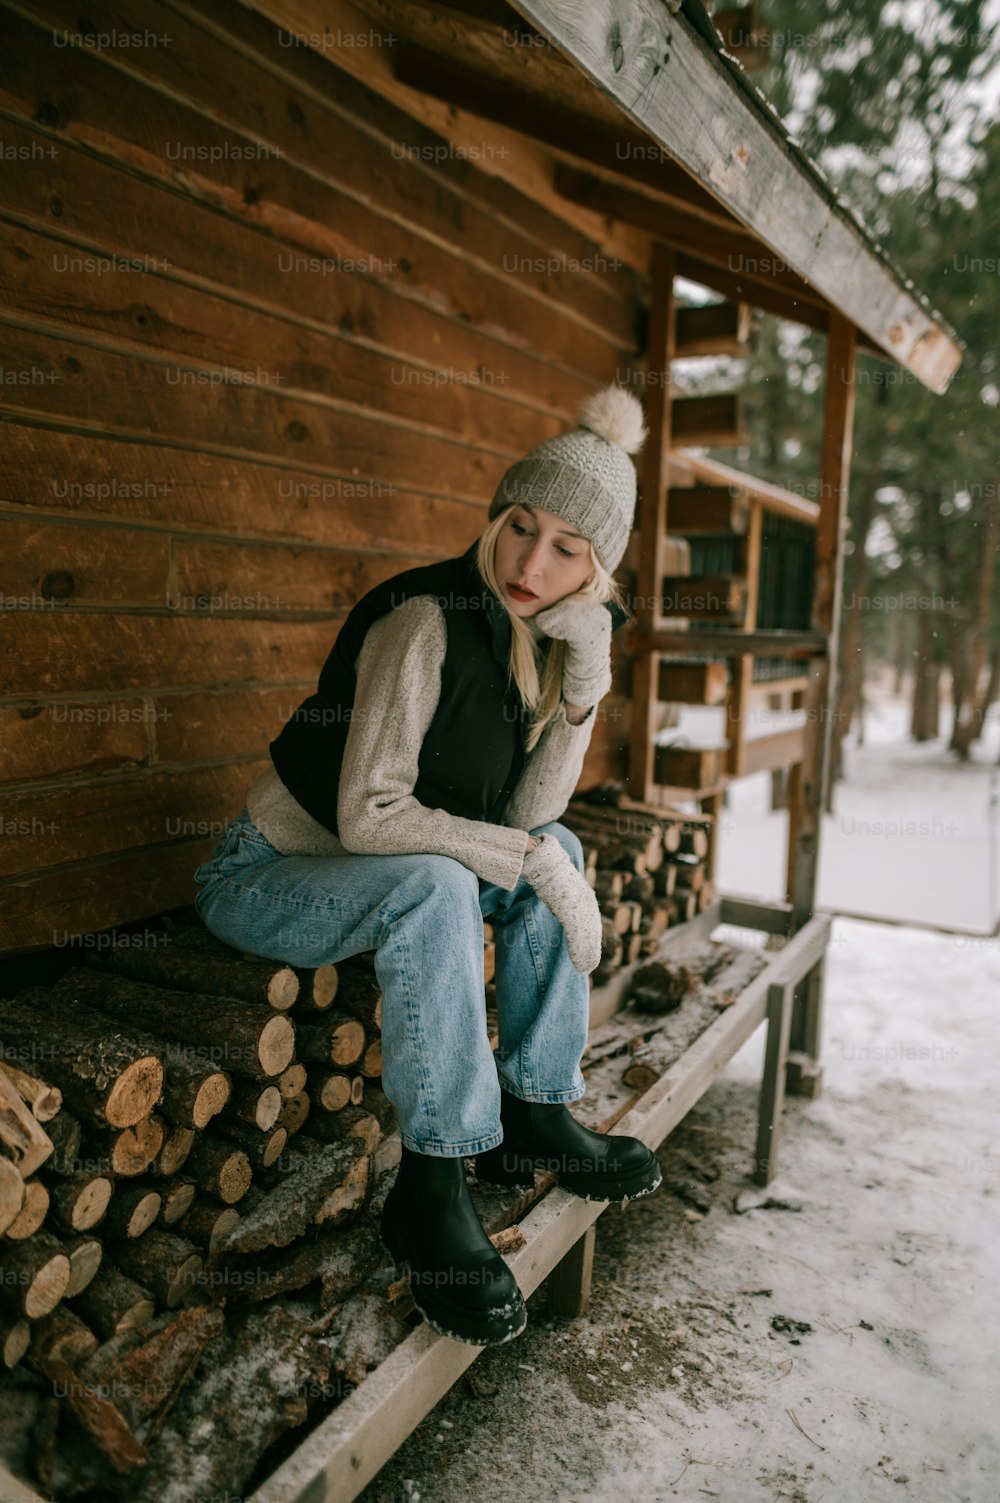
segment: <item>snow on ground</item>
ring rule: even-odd
[[[781,1205],[735,1213],[734,1200],[748,1186],[764,1035],[761,1028],[659,1151],[665,1184],[651,1197],[605,1211],[598,1221],[592,1296],[584,1317],[550,1316],[544,1286],[529,1300],[529,1327],[519,1340],[483,1353],[360,1496],[362,1503],[464,1503],[474,1497],[542,1503],[703,1503],[996,1503],[1000,1473],[1000,1309],[996,1280],[1000,1173],[994,1063],[1000,1051],[1000,940],[838,918],[828,956],[822,1097],[787,1102],[772,1197]],[[981,892],[986,849],[975,823],[988,789],[988,768],[953,766],[943,750],[892,744],[899,717],[890,704],[870,722],[871,745],[852,757],[839,818],[935,818],[959,823],[961,835],[904,839],[834,833],[824,865],[824,903],[860,908],[864,897],[880,898],[884,912],[919,903],[936,921],[988,919]],[[725,887],[765,896],[763,855],[784,817],[749,811],[734,799]]]
[[[846,779],[835,789],[834,813],[823,817],[818,906],[846,912],[991,932],[1000,917],[1000,710],[996,705],[969,763],[963,765],[947,749],[949,713],[942,714],[942,737],[920,746],[905,740],[909,709],[906,700],[886,694],[872,701],[867,715],[864,747],[845,744]],[[722,891],[775,899],[784,897],[788,815],[785,811],[770,812],[770,775],[765,773],[731,783],[720,829],[717,885]]]

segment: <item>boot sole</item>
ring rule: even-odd
[[[652,1193],[662,1182],[662,1173],[655,1157],[651,1152],[649,1161],[626,1175],[605,1178],[592,1174],[575,1179],[572,1174],[560,1175],[558,1171],[548,1171],[543,1158],[520,1157],[515,1168],[507,1169],[501,1164],[480,1166],[476,1160],[476,1176],[486,1182],[517,1187],[533,1185],[536,1169],[554,1173],[560,1186],[579,1198],[591,1201],[630,1201]]]
[[[520,1293],[512,1308],[516,1312],[520,1304],[520,1319],[517,1325],[507,1330],[485,1328],[484,1320],[477,1320],[467,1312],[459,1310],[443,1301],[439,1303],[428,1299],[423,1290],[415,1287],[410,1280],[410,1293],[415,1306],[427,1323],[439,1334],[464,1343],[479,1346],[490,1346],[504,1344],[522,1334],[527,1324],[527,1308]],[[410,1274],[413,1260],[407,1251],[391,1246],[384,1232],[380,1232],[381,1244],[392,1260],[394,1272]]]

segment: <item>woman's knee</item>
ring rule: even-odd
[[[479,882],[476,873],[454,858],[436,854],[429,854],[421,858],[420,867],[421,878],[426,882],[430,895],[452,899],[462,903],[474,903],[478,909]]]

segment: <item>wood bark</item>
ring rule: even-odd
[[[4,1234],[9,1240],[22,1240],[34,1234],[46,1219],[50,1206],[50,1196],[47,1186],[41,1178],[36,1177],[23,1182],[23,1198],[20,1210],[14,1218],[6,1227]],[[2,1203],[2,1193],[0,1193],[0,1203]],[[0,1224],[3,1219],[0,1213]]]
[[[3,1277],[0,1281],[0,1304],[8,1314],[33,1320],[50,1312],[64,1296],[70,1279],[70,1261],[63,1248],[51,1233],[41,1229],[24,1242],[7,1244],[3,1254]]]
[[[102,1234],[122,1238],[135,1238],[141,1236],[158,1218],[162,1205],[162,1196],[145,1184],[118,1186],[108,1207],[101,1229]]]
[[[383,1134],[377,1118],[370,1112],[361,1107],[348,1105],[336,1112],[315,1111],[311,1114],[308,1125],[304,1130],[305,1135],[325,1143],[339,1143],[350,1137],[356,1137],[361,1141],[367,1153],[373,1153],[381,1141]]]
[[[49,1082],[23,1070],[12,1063],[0,1060],[0,1073],[5,1075],[29,1107],[38,1122],[45,1123],[57,1114],[62,1105],[62,1095],[58,1088]]]
[[[150,1172],[164,1141],[165,1120],[153,1114],[128,1128],[118,1129],[91,1127],[87,1131],[82,1150],[81,1166],[116,1177],[132,1177]]]
[[[239,1145],[247,1155],[253,1169],[265,1168],[273,1164],[283,1151],[288,1137],[287,1129],[279,1123],[264,1131],[245,1123],[220,1119],[217,1125],[217,1131]]]
[[[8,1058],[12,1047],[18,1057],[33,1058],[42,1050],[47,1072],[59,1087],[73,1112],[93,1124],[129,1127],[147,1116],[161,1095],[164,1074],[162,1062],[149,1048],[145,1037],[134,1037],[117,1021],[48,988],[36,987],[19,993],[16,998],[0,999],[0,1035]]]
[[[295,1028],[289,1017],[266,1008],[228,998],[167,989],[125,977],[77,967],[67,972],[56,984],[60,990],[119,1020],[141,1015],[148,1030],[165,1041],[183,1046],[185,1051],[207,1051],[208,1059],[223,1061],[226,1071],[258,1077],[278,1076],[291,1061],[295,1048]]]
[[[192,1204],[176,1225],[177,1232],[207,1253],[214,1252],[217,1246],[228,1236],[241,1220],[240,1212],[233,1207],[226,1207],[204,1195],[197,1195]]]
[[[270,1183],[257,1186],[247,1195],[240,1222],[222,1248],[232,1252],[252,1252],[270,1246],[284,1247],[301,1236],[312,1226],[349,1219],[364,1206],[369,1188],[370,1159],[359,1140],[353,1138],[337,1144],[307,1143],[299,1133],[270,1173]]]
[[[364,1026],[355,1018],[338,1010],[325,1014],[320,1023],[297,1026],[296,1053],[300,1061],[308,1063],[324,1063],[345,1067],[353,1064],[362,1057],[366,1041]]]
[[[283,1011],[289,1009],[300,995],[300,981],[292,967],[271,962],[244,960],[235,950],[227,957],[209,950],[179,948],[174,944],[140,946],[118,945],[85,956],[87,965],[97,969],[169,989],[226,997]]]
[[[102,1338],[106,1340],[122,1330],[145,1327],[154,1314],[156,1306],[152,1293],[122,1271],[113,1260],[105,1256],[89,1283],[71,1299],[72,1307],[82,1320]]]
[[[109,1238],[106,1243],[106,1256],[126,1274],[154,1293],[162,1306],[172,1308],[193,1294],[205,1260],[197,1246],[176,1232],[154,1227],[138,1239]]]
[[[8,1159],[0,1157],[0,1233],[6,1231],[16,1220],[23,1208],[25,1200],[25,1188],[24,1181],[16,1165]]]
[[[241,1146],[207,1133],[202,1136],[193,1149],[188,1162],[188,1169],[202,1190],[216,1196],[227,1204],[234,1204],[246,1194],[253,1177],[249,1158]]]
[[[381,1030],[382,992],[374,971],[363,965],[353,965],[348,961],[338,966],[338,983],[335,997],[337,1010],[358,1019],[369,1030]]]
[[[53,1152],[46,1164],[46,1169],[53,1173],[68,1173],[79,1166],[80,1149],[82,1138],[82,1125],[79,1118],[64,1107],[51,1119],[45,1125],[47,1133],[53,1144]]]
[[[105,1215],[114,1192],[114,1181],[105,1174],[84,1169],[70,1175],[49,1181],[51,1219],[59,1229],[72,1235],[77,1235],[96,1226]]]
[[[33,1324],[30,1329],[30,1342],[33,1356],[41,1353],[45,1356],[67,1362],[74,1367],[92,1355],[99,1345],[97,1336],[65,1302]]]
[[[308,1337],[303,1318],[281,1303],[248,1308],[245,1317],[205,1351],[193,1381],[184,1389],[155,1446],[152,1464],[132,1480],[129,1503],[161,1503],[168,1494],[172,1503],[202,1503],[206,1498],[241,1496],[260,1459],[287,1429],[305,1423],[310,1410],[304,1393],[321,1391],[330,1367],[326,1344]]]
[[[239,1121],[265,1131],[275,1124],[283,1102],[281,1091],[277,1083],[264,1085],[257,1081],[240,1080],[235,1083],[227,1106],[216,1125],[224,1121]]]
[[[284,1102],[278,1120],[278,1124],[285,1129],[289,1138],[303,1128],[311,1113],[312,1105],[309,1093],[303,1090],[296,1096]]]

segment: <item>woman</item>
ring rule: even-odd
[[[576,787],[600,700],[611,686],[611,633],[627,618],[611,575],[626,548],[634,514],[637,481],[631,458],[646,437],[638,399],[614,384],[581,404],[581,429],[544,442],[508,469],[497,489],[482,536],[458,557],[404,571],[370,590],[350,611],[311,694],[271,744],[272,768],[249,790],[246,804],[197,873],[199,912],[210,931],[237,948],[309,968],[371,950],[382,995],[383,1085],[400,1125],[401,1163],[380,1219],[383,1243],[398,1264],[408,1267],[414,1302],[436,1331],[478,1345],[497,1344],[523,1332],[528,1316],[517,1281],[490,1241],[467,1194],[464,1157],[475,1156],[478,1177],[506,1184],[532,1183],[535,1167],[553,1169],[565,1189],[589,1199],[630,1199],[655,1189],[661,1178],[655,1155],[639,1139],[590,1132],[566,1108],[586,1091],[579,1065],[588,1035],[589,974],[601,959],[601,918],[577,837],[558,821]],[[495,921],[499,1046],[493,1055],[485,1026],[482,919]]]

